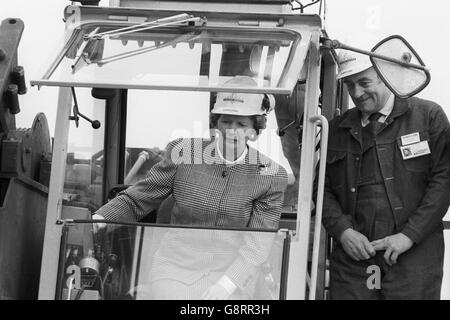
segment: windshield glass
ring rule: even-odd
[[[302,63],[298,58],[306,55],[306,47],[302,38],[297,32],[282,30],[242,28],[216,28],[189,26],[163,27],[116,35],[107,33],[125,26],[111,25],[86,24],[74,30],[63,51],[41,80],[32,82],[32,84],[68,86],[107,87],[116,87],[142,89],[156,88],[161,89],[219,91],[223,83],[235,75],[248,75],[258,79],[258,87],[248,88],[240,87],[235,91],[250,91],[289,94],[298,78]],[[106,34],[106,37],[95,37],[95,34]]]
[[[137,300],[160,299],[200,299],[206,290],[225,276],[236,286],[231,297],[235,299],[279,299],[281,287],[283,254],[285,232],[276,232],[198,229],[149,225],[134,225],[108,224],[106,232],[93,235],[91,223],[72,223],[64,227],[64,231],[58,279],[59,284],[58,298],[63,300],[86,299],[130,299]]]
[[[105,118],[105,105],[104,101],[96,99],[92,99],[90,90],[85,88],[81,88],[76,91],[77,97],[82,104],[82,112],[88,117],[92,119],[100,119],[102,124],[98,129],[93,130],[91,124],[83,119],[76,121],[71,121],[69,127],[69,134],[67,152],[63,199],[63,203],[72,206],[87,208],[94,212],[103,202],[104,185],[103,181],[104,175],[104,168],[103,145],[105,137],[105,127],[103,119]]]

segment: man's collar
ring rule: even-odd
[[[409,107],[409,100],[405,99],[397,98],[392,94],[389,99],[393,99],[393,104],[389,115],[386,120],[387,124],[391,123],[396,117],[400,116],[408,111]],[[355,107],[345,112],[346,116],[339,125],[339,127],[344,128],[352,128],[357,126],[361,123],[361,119],[359,109]],[[384,106],[387,107],[387,104]]]
[[[409,109],[410,100],[409,99],[395,98],[395,101],[393,109],[390,115],[386,120],[386,123],[389,124],[396,118],[402,115],[408,111]]]
[[[377,112],[382,115],[381,118],[381,122],[384,122],[385,120],[389,115],[392,111],[394,104],[394,98],[395,98],[394,94],[390,93],[390,94],[383,107],[383,108],[378,111]],[[369,122],[368,117],[369,119],[370,114],[366,114],[360,113],[361,119],[361,123],[363,127],[367,125]]]
[[[388,117],[392,111],[394,106],[395,98],[394,94],[392,93],[391,93],[384,106],[381,110],[377,111],[386,117]]]

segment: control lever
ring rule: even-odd
[[[110,253],[108,257],[108,267],[103,279],[102,280],[102,284],[103,286],[109,276],[113,273],[117,266],[118,261],[118,257],[116,254]]]
[[[73,112],[74,116],[70,116],[69,118],[70,120],[74,120],[77,128],[78,128],[79,122],[79,117],[81,117],[87,121],[90,122],[93,128],[96,129],[100,128],[101,124],[100,121],[96,120],[92,120],[80,112],[79,111],[78,105],[75,92],[74,87],[71,87],[72,94],[74,101]]]
[[[285,126],[281,128],[278,128],[277,131],[277,135],[281,137],[285,135],[287,129],[294,125],[298,122],[298,119],[296,119],[292,121]],[[300,126],[296,128],[301,128],[301,126]]]

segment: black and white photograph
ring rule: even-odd
[[[60,0],[35,1],[17,0],[0,2],[0,300],[98,300],[145,300],[171,318],[217,318],[276,317],[291,300],[450,300],[450,122],[449,58],[450,5],[447,1],[399,0]]]

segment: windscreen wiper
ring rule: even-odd
[[[156,45],[141,48],[112,56],[95,61],[93,61],[99,65],[97,66],[102,66],[108,63],[119,60],[137,55],[170,46],[177,44],[177,43],[190,41],[199,38],[203,35],[192,32],[185,34],[181,35],[169,41]]]
[[[100,40],[106,37],[116,37],[127,34],[167,26],[192,23],[192,22],[201,24],[202,25],[206,23],[206,18],[195,17],[188,14],[184,13],[181,14],[152,21],[134,25],[105,32],[99,33],[93,33],[84,36],[84,40],[88,40],[93,39]]]
[[[100,59],[92,59],[95,55],[90,54],[86,51],[95,51],[95,48],[103,48],[103,43],[105,38],[116,38],[123,35],[162,27],[187,24],[192,22],[202,25],[206,24],[206,19],[184,13],[181,14],[131,26],[108,31],[107,32],[97,33],[99,29],[98,27],[93,31],[83,37],[85,43],[80,48],[81,53],[72,66],[72,73],[75,73],[83,67],[83,66],[95,63],[101,66],[108,63],[130,57],[147,52],[173,45],[183,41],[192,40],[197,37],[193,32],[182,35],[164,43],[135,50]]]

